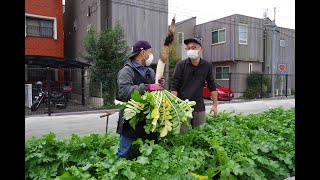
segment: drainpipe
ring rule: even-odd
[[[85,86],[84,81],[85,83],[84,77],[85,71],[83,66],[81,69],[81,100],[83,107],[85,104]]]
[[[235,60],[235,33],[236,29],[235,28],[235,18],[232,18],[233,23],[234,21],[233,26],[234,26],[233,31],[233,47],[232,52],[233,56],[232,54],[233,58],[232,56],[232,61],[237,64],[237,62]],[[236,69],[236,73],[237,71],[239,69]]]
[[[267,36],[266,32],[267,34],[266,28],[265,26],[264,30],[263,39],[263,57],[262,68],[262,72],[265,73],[265,72],[266,67],[265,69],[266,62],[266,34]]]
[[[235,37],[236,30],[235,26],[236,28],[235,23],[235,18],[232,18],[234,28],[233,26],[233,41],[232,45],[233,43],[232,53],[233,55],[232,60],[236,65],[236,69],[235,73],[238,73],[238,64],[235,60],[235,45],[236,47]],[[237,76],[233,76],[236,78],[235,81],[236,82],[235,85],[234,93],[237,93],[238,89],[238,83],[239,85],[237,78]]]

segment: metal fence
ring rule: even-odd
[[[53,113],[83,111],[95,110],[104,108],[104,101],[102,93],[102,82],[91,82],[86,77],[88,72],[83,69],[58,68],[45,68],[32,66],[34,67],[26,67],[25,72],[25,115],[46,114],[50,115]],[[285,97],[295,95],[295,75],[285,74],[281,76],[278,74],[256,74],[232,73],[228,73],[221,76],[225,79],[216,79],[214,80],[222,86],[232,90],[235,97],[229,100],[241,98],[247,99],[275,97],[280,96]],[[36,103],[40,96],[44,96],[38,106],[34,108]],[[170,72],[170,77],[172,77],[173,72]],[[42,85],[36,83],[40,81]],[[170,79],[168,82],[170,87]]]
[[[242,98],[247,99],[258,98],[262,98],[277,97],[281,96],[285,97],[290,96],[295,94],[295,75],[285,74],[282,77],[278,74],[267,74],[259,73],[261,74],[238,73],[226,73],[228,74],[225,79],[216,79],[216,82],[225,87],[232,90],[234,93],[234,98]]]
[[[262,73],[253,75],[248,73],[224,73],[224,75],[219,75],[215,74],[215,81],[223,87],[230,89],[234,92],[234,98],[229,100],[236,99],[253,99],[260,98],[279,97],[283,96],[284,97],[291,96],[295,94],[295,75],[289,74],[283,74],[283,77],[279,74],[266,74]],[[249,79],[250,82],[248,86],[248,79],[249,75],[254,76]],[[173,75],[173,70],[171,70],[169,76],[172,77]],[[170,79],[168,83],[171,83]],[[169,87],[170,89],[170,84]]]
[[[69,112],[103,109],[104,104],[104,100],[102,96],[102,82],[91,82],[85,79],[86,73],[81,69],[74,69],[62,68],[58,69],[54,68],[45,68],[34,67],[25,69],[25,115],[45,114]]]

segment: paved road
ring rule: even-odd
[[[295,107],[295,99],[284,99],[280,100],[271,100],[255,101],[236,103],[227,103],[218,105],[218,111],[224,111],[230,112],[234,110],[237,113],[249,114],[262,112],[268,109],[273,108],[280,107],[280,106],[286,109],[290,108]],[[209,113],[211,108],[211,106],[206,106],[206,113]]]
[[[81,135],[86,135],[92,133],[104,133],[106,126],[106,121],[107,117],[101,118],[100,119],[100,115],[105,114],[101,112],[97,113],[88,113],[88,112],[84,114],[66,115],[40,116],[31,116],[25,118],[25,138],[27,139],[33,136],[39,137],[50,132],[54,133],[59,137],[63,138],[68,137],[73,133]],[[284,99],[280,100],[269,100],[255,101],[236,103],[226,103],[218,105],[218,111],[226,111],[230,112],[234,110],[238,113],[249,114],[254,113],[258,113],[266,110],[270,108],[280,107],[288,108],[295,107],[295,99]],[[109,117],[108,131],[115,131],[118,117],[118,112],[116,112]],[[211,107],[210,105],[206,107],[206,112],[209,113]]]

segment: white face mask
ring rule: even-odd
[[[187,52],[186,52],[188,57],[192,60],[196,60],[199,56],[198,52],[200,51],[198,50],[187,50]]]
[[[151,62],[152,63],[154,56],[153,58],[153,54],[149,54],[149,57],[146,61],[146,66],[150,66]]]

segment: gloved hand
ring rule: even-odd
[[[158,81],[158,82],[164,89],[165,83],[165,79],[163,75]]]
[[[159,84],[147,84],[147,90],[150,91],[160,90],[164,88]]]

